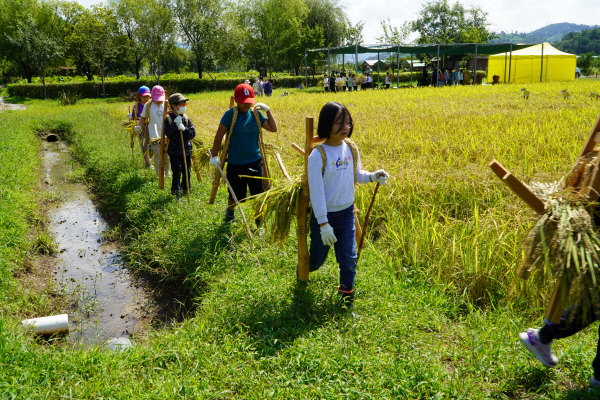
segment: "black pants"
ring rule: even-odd
[[[247,188],[252,196],[264,192],[264,183],[263,179],[240,177],[242,175],[263,178],[263,160],[261,159],[248,164],[241,165],[228,163],[226,176],[239,202],[247,197]],[[229,199],[233,200],[233,198],[230,191],[229,195]]]
[[[185,177],[185,172],[184,161],[183,157],[177,155],[173,155],[169,154],[170,161],[172,173],[172,181],[171,192],[174,196],[180,194],[183,190],[187,192],[190,187],[191,155],[186,155],[185,159],[187,164],[187,183]]]
[[[598,311],[590,307],[585,314],[579,305],[575,304],[563,312],[560,323],[546,321],[544,326],[540,329],[539,334],[542,343],[547,343],[554,339],[559,339],[571,336],[579,332],[599,319]],[[596,355],[593,361],[592,366],[594,370],[594,376],[600,379],[600,338],[596,350]],[[600,336],[600,327],[599,334]]]

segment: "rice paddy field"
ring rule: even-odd
[[[222,184],[215,205],[207,205],[213,172],[207,165],[202,168],[203,182],[193,179],[190,199],[174,199],[167,190],[159,190],[153,172],[143,169],[137,144],[132,158],[129,137],[121,123],[130,104],[99,100],[82,100],[73,106],[59,107],[55,101],[25,101],[28,110],[0,112],[0,152],[4,166],[0,175],[0,398],[187,399],[563,399],[597,398],[587,391],[598,336],[595,325],[575,336],[553,343],[560,365],[548,370],[523,348],[516,335],[530,327],[540,327],[552,287],[529,287],[515,276],[523,254],[523,241],[539,218],[496,177],[487,164],[495,158],[525,183],[550,183],[562,179],[570,170],[600,110],[600,102],[589,97],[600,85],[591,79],[572,82],[527,85],[529,99],[524,99],[516,85],[404,89],[332,94],[276,90],[273,97],[259,99],[270,106],[280,126],[277,133],[265,132],[265,138],[281,155],[292,178],[301,175],[303,159],[290,145],[303,143],[306,116],[316,117],[327,100],[346,104],[355,122],[353,137],[360,150],[364,170],[384,169],[392,175],[389,184],[380,188],[371,219],[373,228],[357,269],[355,318],[340,309],[336,291],[338,272],[333,255],[305,286],[296,281],[296,236],[271,244],[266,237],[248,240],[239,222],[229,226],[223,223],[227,193]],[[107,236],[120,241],[129,267],[150,278],[153,286],[181,300],[181,312],[134,336],[136,346],[119,354],[97,347],[74,349],[63,341],[41,342],[22,333],[20,320],[50,312],[68,312],[63,302],[56,303],[52,294],[28,290],[22,283],[28,260],[35,258],[44,243],[43,214],[36,205],[46,201],[38,190],[40,160],[36,133],[53,131],[66,140],[100,211],[113,223]],[[189,114],[204,145],[210,145],[220,119],[229,104],[229,92],[190,95]],[[356,204],[365,213],[374,185],[358,186]],[[284,181],[271,157],[276,187]],[[571,95],[566,100],[560,92],[565,88]]]

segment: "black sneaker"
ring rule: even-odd
[[[228,223],[233,221],[235,217],[235,212],[234,210],[226,209],[225,218],[225,222]]]

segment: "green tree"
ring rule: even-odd
[[[147,51],[146,42],[144,39],[144,30],[148,29],[147,25],[143,19],[144,14],[139,2],[135,0],[110,0],[109,7],[113,10],[118,26],[120,32],[126,39],[123,49],[122,58],[131,62],[138,80],[140,77],[140,71],[142,67],[142,63],[147,59]]]
[[[172,9],[183,35],[184,42],[190,46],[191,50],[195,56],[199,79],[202,78],[203,68],[203,63],[208,59],[214,59],[218,48],[218,43],[223,37],[226,31],[223,27],[223,15],[225,10],[223,3],[211,0],[172,0]]]
[[[103,92],[105,96],[104,82],[109,63],[117,57],[123,45],[124,39],[119,33],[118,22],[113,10],[102,5],[93,5],[90,10],[86,9],[76,15],[72,33],[70,37],[70,41],[72,53],[79,68],[83,71],[89,80],[93,80],[93,74],[96,73],[101,76]]]
[[[343,11],[343,6],[336,0],[303,0],[308,9],[305,22],[305,26],[312,29],[319,27],[322,31],[323,37],[323,45],[328,47],[342,45],[349,25],[348,19]]]
[[[0,53],[5,60],[17,64],[30,84],[34,75],[40,76],[45,89],[45,77],[49,68],[56,67],[61,62],[64,51],[62,33],[64,32],[63,21],[58,15],[55,2],[39,2],[35,0],[3,0],[0,4]]]
[[[352,25],[352,24],[348,22],[344,32],[343,39],[343,44],[362,44],[363,38],[362,32],[365,24],[363,21],[359,21],[356,25]]]
[[[388,16],[387,20],[381,20],[380,22],[382,31],[382,35],[376,39],[378,43],[393,44],[399,44],[406,43],[411,32],[412,28],[411,22],[407,21],[399,27],[393,26]]]
[[[416,20],[412,22],[412,30],[418,32],[420,36],[418,40],[419,43],[484,43],[495,37],[493,33],[489,31],[489,24],[487,20],[487,13],[477,6],[467,9],[458,1],[451,5],[449,0],[435,0],[424,5],[420,11]]]
[[[173,16],[167,0],[147,0],[142,10],[141,20],[144,26],[142,38],[142,41],[146,50],[151,72],[156,79],[156,83],[159,84],[161,75],[165,73],[166,69],[163,64],[164,58],[171,47],[175,46],[175,25]]]
[[[250,37],[246,42],[246,49],[253,59],[256,67],[265,66],[267,70],[272,72],[274,68],[290,62],[289,57],[300,45],[305,22],[308,10],[303,0],[266,0],[261,3],[250,1],[245,4],[241,20],[242,26],[247,26]]]
[[[576,65],[580,68],[583,75],[588,75],[591,73],[591,69],[595,66],[595,53],[593,52],[589,52],[582,54],[577,58]]]

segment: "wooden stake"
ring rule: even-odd
[[[236,206],[239,210],[245,227],[249,238],[252,238],[252,234],[247,221],[244,213],[232,187],[227,179],[227,178],[221,167],[218,167],[217,170],[225,181],[229,189]],[[211,156],[210,151],[207,155]]]
[[[357,254],[357,264],[359,260],[362,250],[364,246],[364,241],[367,231],[369,218],[373,207],[375,202],[376,196],[380,187],[380,183],[378,182],[374,190],[370,205],[367,211],[363,225],[363,231],[358,245]]]
[[[313,117],[305,117],[305,135],[304,164],[304,171],[301,183],[302,187],[298,204],[297,221],[298,254],[297,273],[297,278],[302,281],[307,282],[309,278],[309,260],[308,237],[309,226],[308,215],[309,196],[308,177],[308,156],[311,152],[313,148],[312,137],[313,139],[314,121]]]
[[[183,137],[183,131],[179,129],[181,142],[183,160],[184,168],[184,178],[186,181],[186,186],[187,188],[186,195],[189,201],[190,198],[189,195],[191,188],[188,170],[187,166],[187,162]]]
[[[278,163],[280,167],[285,178],[289,181],[291,180],[291,179],[284,165],[281,157],[279,153],[275,153],[275,156]]]
[[[551,322],[560,323],[561,318],[563,312],[567,305],[567,299],[570,286],[570,282],[562,282],[568,278],[560,276],[557,281],[551,298],[547,309],[545,318]]]
[[[489,165],[499,178],[505,182],[511,189],[516,194],[524,201],[535,211],[540,214],[544,212],[546,207],[544,202],[540,199],[515,177],[498,162],[496,160],[492,160]]]
[[[165,89],[165,98],[163,110],[163,128],[160,137],[160,149],[159,156],[158,177],[158,181],[159,189],[164,189],[164,177],[165,173],[164,168],[164,156],[166,148],[165,125],[166,124],[165,120],[168,113],[168,94]]]

